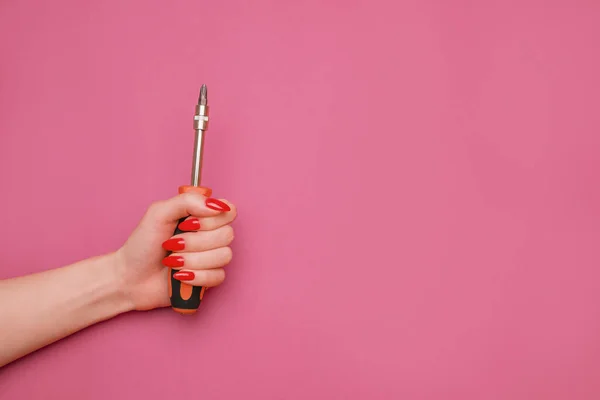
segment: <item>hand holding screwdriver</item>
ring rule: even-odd
[[[114,251],[89,257],[60,267],[0,281],[0,302],[5,305],[15,304],[19,307],[6,306],[0,309],[0,343],[6,344],[0,352],[0,367],[28,354],[92,325],[134,310],[143,311],[170,305],[167,286],[168,270],[160,263],[166,252],[160,245],[166,240],[165,247],[178,247],[173,256],[182,256],[184,265],[177,270],[183,275],[189,275],[187,283],[194,286],[211,287],[221,284],[225,276],[223,268],[231,259],[231,251],[228,246],[234,235],[230,224],[235,219],[236,211],[232,204],[226,201],[216,201],[196,193],[185,193],[151,205],[137,226],[123,245]],[[191,215],[180,226],[184,233],[175,238],[169,239],[178,221],[187,215]],[[82,221],[91,225],[94,221],[94,216]],[[228,207],[230,211],[217,211],[223,209]]]
[[[224,266],[231,262],[232,252],[229,246],[234,237],[231,225],[237,214],[235,207],[229,201],[212,198],[212,190],[200,186],[204,140],[204,133],[208,127],[207,87],[202,85],[194,119],[195,136],[192,169],[191,185],[179,187],[179,195],[168,200],[153,204],[125,245],[119,251],[119,258],[122,262],[125,278],[130,286],[136,309],[147,309],[168,305],[181,314],[194,314],[199,306],[206,288],[220,284],[225,278]],[[159,292],[162,300],[157,301],[155,294]],[[165,278],[165,268],[168,267],[168,273]]]
[[[136,310],[147,310],[171,305],[168,289],[168,281],[171,271],[165,264],[171,265],[177,280],[189,286],[200,287],[212,287],[220,285],[225,279],[225,268],[233,258],[230,246],[234,236],[234,231],[231,225],[237,217],[237,208],[230,201],[212,199],[198,193],[189,192],[177,195],[166,200],[156,202],[151,205],[123,246],[115,252],[115,274],[119,282],[119,288],[130,305],[126,308]],[[183,233],[172,235],[177,226]],[[165,258],[165,248],[173,253]]]

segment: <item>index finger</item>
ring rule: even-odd
[[[186,192],[159,203],[155,209],[153,215],[158,219],[168,223],[175,222],[184,217],[191,216],[200,218],[217,216],[232,209],[223,201],[194,192]]]

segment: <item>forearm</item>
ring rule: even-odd
[[[98,322],[111,318],[121,313],[131,310],[131,306],[125,295],[121,291],[121,285],[114,266],[115,257],[111,254],[81,261],[65,267],[26,276],[0,281],[0,367],[27,354]]]

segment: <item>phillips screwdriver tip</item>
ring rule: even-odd
[[[207,105],[207,88],[205,84],[204,83],[201,87],[198,102],[198,104],[203,105]]]

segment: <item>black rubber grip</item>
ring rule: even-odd
[[[170,302],[173,308],[184,310],[196,310],[199,306],[201,302],[201,298],[202,286],[193,286],[191,296],[187,299],[183,299],[181,295],[181,288],[182,282],[172,277],[178,270],[174,269],[170,269],[169,280],[170,278],[171,292]],[[185,233],[179,229],[179,224],[186,220],[188,217],[183,217],[178,222],[173,235]],[[167,256],[173,253],[172,252],[168,252]]]

